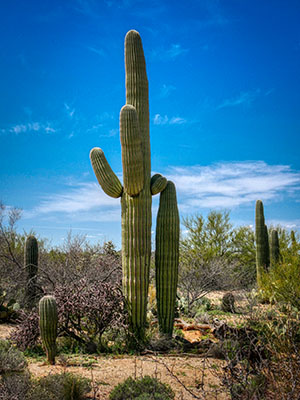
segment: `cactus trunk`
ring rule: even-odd
[[[42,342],[46,352],[48,361],[52,365],[56,364],[55,363],[56,347],[57,327],[58,318],[56,302],[54,296],[44,296],[39,303],[39,323],[40,331]]]
[[[105,193],[112,197],[121,197],[122,245],[123,292],[127,299],[130,315],[131,327],[137,338],[143,339],[146,321],[147,301],[149,282],[151,247],[151,231],[152,217],[151,213],[152,195],[159,193],[166,187],[167,179],[158,174],[151,179],[149,120],[148,82],[145,61],[141,39],[138,32],[132,30],[127,33],[125,40],[126,103],[120,113],[120,136],[122,152],[123,178],[123,187],[107,162],[102,150],[98,148],[91,149],[90,157],[94,171],[99,182]]]
[[[27,274],[27,279],[25,293],[25,303],[27,308],[31,309],[35,303],[36,297],[36,286],[38,267],[38,243],[36,238],[32,235],[27,238],[25,243],[24,256],[24,263]]]
[[[268,232],[267,228],[265,224],[264,211],[263,204],[261,200],[257,200],[256,204],[255,223],[256,247],[256,254],[257,276],[257,282],[259,287],[261,284],[261,275],[262,271],[268,271],[270,262]]]
[[[172,181],[168,181],[166,188],[161,192],[159,208],[157,217],[156,234],[156,251],[155,255],[156,273],[156,284],[157,306],[159,326],[160,332],[172,336],[177,288],[179,255],[179,215],[177,206],[176,191],[175,186]]]

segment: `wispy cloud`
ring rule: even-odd
[[[10,127],[1,129],[1,132],[5,134],[6,133],[21,134],[25,133],[34,132],[53,133],[57,130],[53,128],[50,123],[32,122],[28,122],[30,123],[25,123],[13,125]]]
[[[270,89],[266,91],[262,91],[262,90],[258,88],[254,90],[241,92],[236,96],[223,100],[216,108],[217,110],[229,107],[234,107],[242,105],[251,105],[258,97],[263,96],[267,96],[271,94],[274,90],[275,89]]]
[[[162,60],[174,60],[179,56],[186,54],[189,50],[190,49],[184,48],[183,48],[181,44],[177,43],[178,44],[171,44],[171,46],[167,48],[159,48],[152,50],[152,55],[154,58],[158,58]]]
[[[64,103],[64,105],[67,115],[71,118],[73,118],[75,112],[75,108],[73,108],[69,105],[66,103]]]
[[[286,165],[269,165],[262,161],[251,161],[247,162],[219,163],[209,166],[173,167],[168,175],[175,182],[178,192],[178,196],[180,200],[182,212],[193,212],[199,208],[231,208],[251,203],[258,199],[275,201],[286,195],[289,196],[293,195],[300,190],[300,172],[292,170],[290,166]]]
[[[96,16],[95,11],[95,7],[94,0],[75,0],[74,5],[74,9],[81,14],[82,14],[89,17],[94,17]]]
[[[92,52],[102,57],[106,56],[105,55],[105,54],[104,50],[90,46],[86,46],[87,49]]]
[[[299,229],[300,227],[300,219],[295,219],[292,221],[276,219],[267,220],[269,225],[274,227],[279,226],[283,227],[287,229]]]
[[[188,52],[188,49],[182,48],[183,47],[179,44],[172,44],[170,48],[168,49],[166,53],[167,57],[174,58],[178,57],[180,55],[184,54]]]
[[[102,221],[120,220],[119,203],[118,199],[113,199],[106,195],[96,183],[81,183],[79,182],[68,186],[64,192],[50,195],[46,198],[43,198],[39,205],[32,210],[24,212],[24,218],[31,218],[41,216],[62,214],[65,216],[77,221],[89,221],[93,220]]]
[[[163,116],[159,114],[156,114],[153,119],[153,123],[156,125],[181,125],[186,123],[187,122],[186,119],[176,116],[178,117],[172,117],[170,118],[166,115]]]
[[[160,96],[161,98],[165,98],[169,97],[170,94],[175,90],[176,90],[176,87],[172,85],[169,85],[163,84],[160,90]]]
[[[219,163],[207,166],[171,167],[165,175],[176,184],[180,212],[184,214],[195,213],[204,208],[210,209],[221,208],[229,209],[246,206],[253,204],[258,199],[268,202],[274,202],[289,198],[293,199],[299,194],[300,186],[300,172],[293,170],[289,165],[269,165],[262,161],[248,161],[245,162]],[[22,212],[24,219],[32,219],[42,221],[52,221],[81,222],[94,221],[110,222],[120,221],[120,200],[109,198],[95,182],[76,182],[72,181],[60,192],[43,197],[40,202],[34,209]],[[279,223],[288,228],[298,228],[300,220],[292,221],[268,221],[274,225]],[[154,209],[157,209],[158,198],[154,198]]]

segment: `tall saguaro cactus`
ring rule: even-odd
[[[258,285],[260,285],[261,276],[261,272],[269,269],[270,260],[269,247],[268,232],[267,227],[265,224],[264,211],[263,204],[261,200],[257,200],[256,204],[255,221],[256,250],[257,279]]]
[[[115,198],[121,197],[122,221],[122,252],[123,290],[128,302],[132,328],[138,337],[143,337],[146,318],[147,297],[148,293],[151,249],[151,226],[152,218],[151,213],[152,195],[161,192],[166,186],[166,178],[156,175],[151,179],[150,143],[149,128],[149,117],[148,84],[145,61],[141,39],[138,32],[132,30],[127,33],[125,40],[126,103],[122,108],[120,114],[120,135],[122,151],[123,179],[123,186],[109,165],[102,150],[98,148],[92,149],[90,155],[92,165],[99,183],[106,194]]]
[[[280,247],[279,242],[278,231],[275,229],[273,229],[271,233],[270,253],[271,259],[272,264],[275,265],[280,261]]]
[[[25,300],[27,308],[32,308],[34,304],[36,295],[36,284],[38,268],[38,243],[36,238],[32,234],[26,238],[24,253],[24,263],[27,275],[27,281],[25,291]]]
[[[56,347],[57,327],[58,317],[57,312],[56,299],[52,296],[49,295],[42,298],[39,303],[39,323],[40,331],[42,342],[46,352],[48,361],[51,365],[55,364]]]
[[[179,250],[179,216],[177,202],[175,185],[169,180],[166,187],[161,193],[159,208],[157,217],[156,232],[156,251],[155,255],[156,273],[156,282],[157,304],[159,328],[162,333],[172,336],[178,276]]]

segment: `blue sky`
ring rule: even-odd
[[[163,174],[176,183],[181,217],[198,213],[206,214],[213,209],[231,209],[231,219],[236,224],[253,224],[255,201],[260,198],[264,201],[267,224],[281,224],[289,228],[300,229],[300,154],[300,2],[296,0],[283,1],[231,0],[144,1],[140,0],[64,0],[1,1],[0,30],[0,47],[1,91],[0,104],[0,198],[7,206],[23,208],[23,215],[18,225],[20,231],[33,229],[39,236],[49,238],[52,244],[60,245],[70,228],[74,234],[84,234],[91,242],[111,240],[120,245],[120,201],[107,197],[98,185],[89,161],[89,150],[96,146],[103,149],[114,171],[122,177],[121,154],[118,128],[119,111],[125,101],[124,60],[124,36],[129,29],[137,29],[142,37],[148,72],[150,99],[152,170]],[[159,199],[157,195],[153,200],[153,229]]]

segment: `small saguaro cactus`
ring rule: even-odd
[[[261,271],[268,271],[270,262],[269,247],[268,232],[267,227],[265,224],[264,211],[263,204],[261,200],[257,200],[256,204],[255,221],[256,250],[257,279],[258,287],[261,283]]]
[[[155,254],[156,276],[156,290],[158,318],[160,332],[172,337],[177,288],[179,255],[179,216],[177,204],[176,191],[174,183],[169,180],[166,187],[161,193],[156,227],[156,250]]]
[[[47,295],[42,298],[39,303],[39,323],[40,331],[42,342],[46,352],[48,362],[52,365],[55,365],[56,347],[57,328],[58,318],[56,301],[54,296]]]
[[[36,296],[36,286],[38,267],[38,243],[36,238],[32,234],[26,238],[24,253],[24,263],[27,275],[27,279],[25,291],[25,303],[28,308],[32,308],[34,304]]]
[[[280,260],[280,247],[279,242],[278,231],[275,229],[273,229],[271,233],[270,253],[272,265],[276,265]]]
[[[143,338],[146,319],[147,300],[149,281],[151,246],[151,226],[152,220],[151,213],[152,195],[159,193],[166,187],[167,179],[158,174],[151,177],[149,120],[148,82],[145,61],[141,39],[138,32],[132,30],[127,33],[125,40],[126,103],[122,108],[120,114],[120,136],[122,152],[123,178],[123,186],[109,165],[102,150],[98,148],[92,149],[90,155],[91,161],[97,180],[106,194],[115,198],[121,197],[122,221],[122,251],[123,291],[127,300],[130,316],[131,327],[137,337]]]

